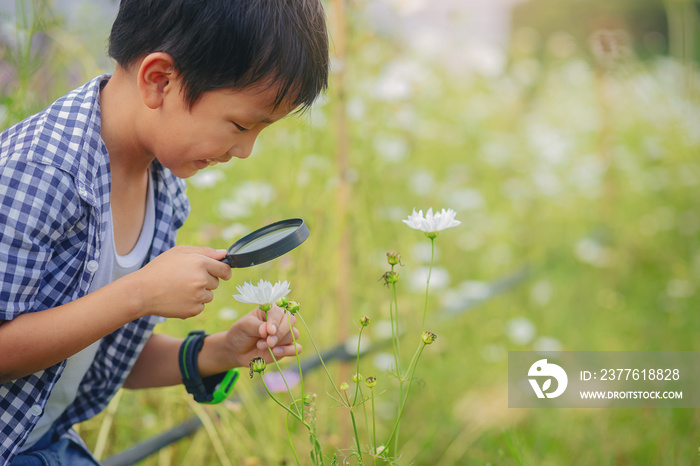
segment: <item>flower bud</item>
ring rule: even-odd
[[[353,382],[357,384],[363,380],[363,376],[359,373],[355,373],[352,377]]]
[[[276,305],[281,308],[285,308],[288,302],[287,298],[285,297],[281,297],[276,301]]]
[[[300,310],[300,305],[298,302],[294,301],[288,301],[286,305],[286,309],[290,314],[294,314]]]
[[[317,394],[307,393],[304,395],[303,402],[306,407],[311,406],[315,403],[316,395]]]
[[[432,344],[437,338],[436,334],[435,334],[431,332],[427,331],[423,333],[422,338],[423,343],[426,345]]]
[[[260,373],[264,372],[266,365],[266,364],[263,358],[259,357],[256,357],[251,360],[249,364],[250,370],[250,377],[252,378],[254,373]]]
[[[342,384],[341,382],[340,389],[342,391],[346,391],[350,388],[349,387],[348,383],[344,382]]]
[[[386,254],[388,263],[393,266],[399,263],[401,255],[397,252],[387,252]]]
[[[372,376],[370,376],[365,379],[365,385],[369,388],[371,389],[375,387],[377,382],[376,383],[376,378]]]
[[[393,284],[399,281],[399,274],[396,272],[392,271],[388,271],[382,275],[381,279],[384,279],[386,285]]]
[[[362,327],[366,327],[368,326],[370,321],[369,317],[365,316],[364,316],[360,319],[360,323]]]

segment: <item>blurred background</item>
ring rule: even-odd
[[[392,357],[381,344],[388,337],[390,293],[379,278],[386,271],[385,252],[401,252],[398,311],[404,332],[402,356],[409,357],[418,340],[431,242],[401,222],[415,210],[453,208],[462,224],[439,235],[436,246],[427,324],[439,339],[424,352],[400,432],[401,464],[666,465],[699,464],[700,412],[690,409],[509,409],[507,399],[507,351],[699,351],[700,219],[700,80],[700,3],[693,0],[326,0],[333,57],[330,89],[308,113],[284,120],[262,133],[251,158],[207,169],[188,180],[193,212],[178,238],[180,243],[226,248],[235,239],[267,223],[287,217],[304,217],[312,235],[301,248],[271,264],[236,271],[199,318],[164,323],[157,331],[180,336],[197,327],[220,332],[250,309],[230,297],[243,281],[288,280],[320,348],[357,345],[357,319],[370,316],[369,340],[377,344],[361,358],[361,373],[376,376],[384,393],[377,401],[379,434],[386,438],[396,412],[397,384],[388,374]],[[293,461],[286,440],[283,412],[259,393],[259,380],[244,377],[236,387],[239,398],[213,408],[194,405],[182,388],[120,393],[105,413],[77,427],[96,454],[104,459],[197,415],[206,428],[141,462],[146,465],[227,464],[288,464]],[[0,130],[10,126],[96,75],[114,68],[106,53],[106,39],[118,6],[113,0],[0,0]],[[327,454],[351,447],[347,415],[327,397],[328,380],[313,371],[306,385],[319,394],[319,433]],[[329,366],[339,382],[348,380],[354,369],[335,362]],[[299,429],[293,436],[298,452],[306,451],[306,435]],[[312,353],[306,332],[301,332],[307,358]]]

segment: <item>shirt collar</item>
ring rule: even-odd
[[[31,150],[36,162],[52,165],[74,176],[78,193],[89,205],[98,205],[99,199],[104,193],[95,191],[99,185],[97,181],[104,172],[109,173],[109,159],[107,149],[101,137],[100,89],[103,81],[109,79],[110,75],[105,74],[95,78],[50,105],[43,114],[42,126],[48,131],[59,132],[59,146],[46,150]],[[38,145],[40,141],[36,139],[33,144]]]

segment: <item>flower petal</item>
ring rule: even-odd
[[[277,282],[274,286],[266,280],[260,279],[257,285],[246,282],[241,286],[237,286],[237,290],[241,294],[233,295],[234,298],[240,302],[261,305],[274,303],[281,297],[285,296],[291,291],[289,287],[289,282]]]
[[[408,225],[408,226],[414,229],[422,229],[422,223],[423,215],[422,211],[417,213],[414,207],[413,212],[407,219],[402,221]]]
[[[290,292],[289,283],[288,281],[280,282],[279,281],[271,288],[271,294],[269,298],[271,303],[275,303],[279,299],[286,296]]]
[[[405,220],[403,220],[409,227],[420,230],[426,233],[432,233],[460,225],[461,222],[455,220],[455,211],[451,209],[443,209],[439,212],[434,213],[432,207],[429,208],[424,216],[422,211],[416,212],[414,207],[412,214]]]

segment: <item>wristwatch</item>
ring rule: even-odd
[[[202,378],[199,373],[197,362],[198,355],[202,348],[204,343],[204,339],[208,336],[203,330],[197,330],[189,333],[183,342],[180,347],[178,360],[183,382],[188,393],[192,394],[197,403],[214,404],[219,403],[225,399],[232,390],[240,374],[239,368],[235,368],[225,372]]]

